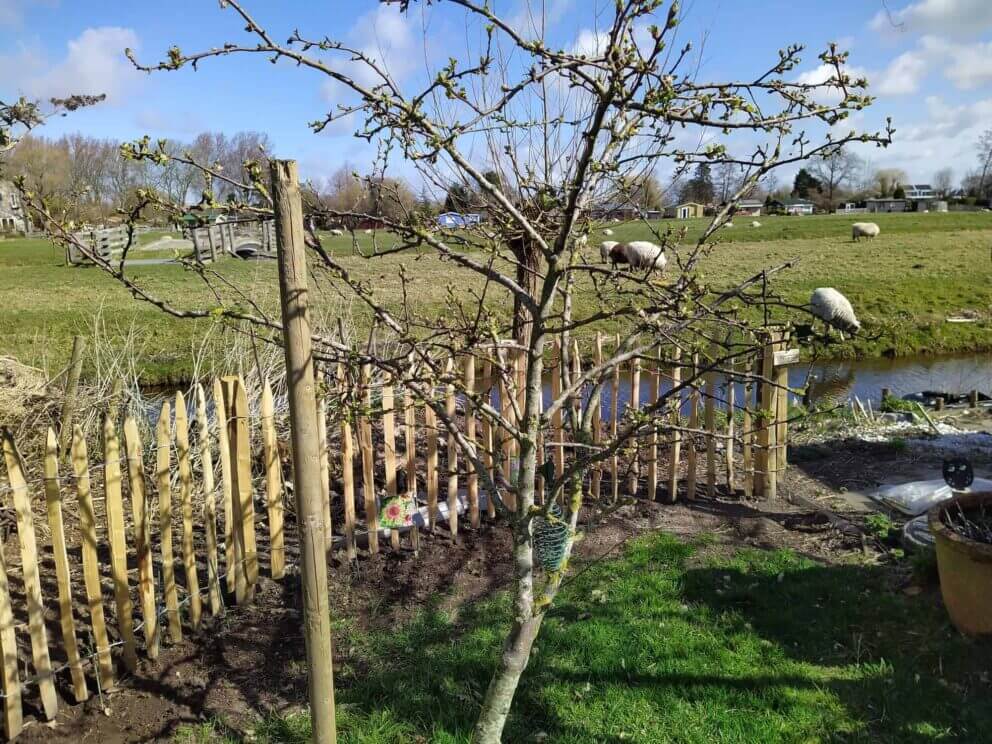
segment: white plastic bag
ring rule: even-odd
[[[890,508],[912,517],[916,517],[928,511],[931,507],[952,497],[955,492],[941,479],[917,481],[880,487],[871,497]],[[992,491],[992,481],[976,477],[970,488],[961,492]]]

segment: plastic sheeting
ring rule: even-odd
[[[881,487],[871,498],[894,510],[912,517],[926,513],[930,508],[952,497],[955,492],[941,479],[915,481]],[[992,480],[976,478],[971,487],[962,492],[987,491],[992,490]]]

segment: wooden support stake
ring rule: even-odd
[[[426,478],[428,519],[428,527],[431,532],[435,530],[438,517],[438,441],[436,414],[429,401],[425,406],[425,424],[427,443]]]
[[[735,492],[735,463],[734,459],[735,449],[736,424],[735,420],[736,404],[735,375],[727,374],[726,381],[727,439],[726,438],[725,453],[726,472],[728,493],[733,496]],[[731,358],[729,365],[730,370],[735,370],[735,361]]]
[[[179,643],[183,636],[179,613],[177,589],[175,579],[175,565],[173,549],[172,511],[171,492],[171,416],[169,403],[165,402],[162,407],[156,430],[157,455],[156,464],[156,478],[159,502],[160,528],[160,547],[162,558],[162,569],[164,592],[170,637],[174,643]]]
[[[66,382],[64,390],[60,421],[60,451],[64,459],[69,454],[69,446],[73,431],[73,422],[77,402],[78,390],[81,375],[85,340],[83,336],[74,336],[70,363],[66,373]]]
[[[229,435],[230,416],[226,405],[223,384],[220,379],[215,379],[213,385],[213,399],[218,426],[218,446],[221,469],[221,481],[222,485],[221,496],[223,504],[224,518],[225,584],[229,594],[235,594],[239,565],[235,535],[233,504],[233,479]]]
[[[328,547],[333,546],[333,527],[331,507],[330,482],[327,419],[327,402],[320,383],[320,377],[318,374],[317,390],[318,402],[317,413],[319,458],[321,497],[325,531],[325,542]]]
[[[361,372],[362,398],[362,413],[359,419],[359,444],[361,452],[363,468],[363,483],[365,518],[368,538],[368,549],[373,556],[379,553],[378,535],[379,522],[378,515],[378,505],[375,484],[374,459],[374,450],[370,415],[371,405],[371,392],[370,385],[371,369],[369,365],[363,365]]]
[[[21,685],[18,672],[18,660],[14,619],[12,610],[5,556],[0,549],[0,651],[2,659],[3,715],[4,731],[9,741],[21,732],[23,725],[23,716],[21,698]]]
[[[474,355],[468,354],[464,359],[465,415],[465,436],[470,446],[475,449],[477,436],[476,413],[474,401],[476,368]],[[466,478],[469,518],[472,529],[478,529],[480,525],[480,517],[478,483],[478,475],[472,462],[466,464],[467,474]]]
[[[552,448],[556,478],[561,476],[564,471],[564,448],[561,443],[564,439],[562,406],[552,414],[552,435],[556,443]],[[551,397],[554,402],[560,397],[562,389],[563,357],[560,340],[555,338],[555,346],[557,358],[556,366],[552,369],[551,380]]]
[[[447,444],[447,497],[449,530],[453,542],[458,543],[458,452],[455,438],[449,430],[446,434]],[[455,421],[456,410],[455,384],[449,383],[446,387],[445,409],[448,422]],[[455,372],[454,360],[449,358],[446,369],[447,374],[453,376]]]
[[[705,400],[704,405],[706,436],[707,473],[707,495],[710,499],[715,497],[716,487],[716,472],[717,468],[716,457],[716,432],[715,409],[717,390],[717,372],[710,370],[705,377]]]
[[[640,475],[640,438],[635,436],[633,455],[628,476],[628,494],[636,497],[638,492]],[[635,417],[640,409],[640,393],[641,363],[640,358],[635,358],[632,365],[631,389],[629,409]]]
[[[591,403],[594,409],[592,413],[592,435],[594,444],[598,447],[603,443],[602,391],[600,391]],[[597,463],[593,468],[591,474],[591,495],[593,500],[599,501],[600,497],[603,468],[601,463]],[[603,334],[597,331],[595,345],[595,355],[594,362],[597,368],[603,364]]]
[[[699,405],[700,393],[698,387],[699,357],[698,353],[694,353],[692,359],[692,365],[690,376],[693,380],[692,388],[688,397],[689,401],[689,415],[688,428],[693,432],[688,443],[687,464],[686,496],[688,500],[695,500],[696,496],[697,472],[697,453],[695,432],[699,425]]]
[[[58,443],[54,430],[48,429],[44,465],[45,488],[48,523],[52,538],[52,549],[57,581],[61,631],[68,660],[73,687],[73,694],[77,703],[88,699],[88,691],[80,656],[72,609],[72,593],[62,510],[62,504],[58,473]]]
[[[346,548],[348,559],[353,562],[357,557],[357,548],[355,536],[356,513],[355,504],[354,466],[354,443],[349,410],[345,410],[341,418],[340,432],[341,436],[341,459],[343,490],[342,494],[344,510]],[[339,362],[337,369],[337,377],[338,383],[343,394],[346,383],[344,368]]]
[[[757,391],[760,400],[758,415],[759,419],[757,435],[758,449],[756,460],[755,489],[757,497],[763,499],[775,498],[777,494],[777,484],[773,475],[774,461],[773,457],[774,433],[773,418],[774,412],[773,388],[774,346],[769,340],[765,342],[760,367],[761,382]]]
[[[650,501],[657,501],[657,481],[658,443],[659,439],[656,425],[652,424],[652,431],[649,438],[648,460],[648,471],[647,496]],[[649,373],[649,395],[652,406],[656,405],[660,395],[660,355],[653,363]],[[652,414],[652,422],[657,418],[657,414]]]
[[[211,446],[210,429],[208,419],[205,392],[201,384],[196,384],[197,410],[197,421],[199,438],[202,480],[204,495],[204,515],[207,550],[208,583],[211,614],[217,616],[222,610],[222,600],[219,577],[217,524],[216,519],[216,493]],[[215,411],[218,424],[222,430],[220,411]]]
[[[294,472],[294,484],[301,535],[301,565],[304,605],[304,622],[313,744],[334,744],[336,738],[331,633],[331,614],[328,597],[326,548],[319,484],[316,409],[311,331],[308,314],[308,293],[302,206],[296,162],[274,160],[270,162],[277,242],[283,333],[289,394]]]
[[[175,435],[180,488],[180,500],[183,524],[183,536],[182,545],[184,570],[186,578],[186,587],[189,598],[190,621],[194,629],[199,629],[202,613],[202,603],[196,563],[193,535],[193,484],[190,451],[188,420],[185,400],[181,391],[177,391],[175,401]]]
[[[495,484],[496,472],[496,460],[494,456],[494,443],[492,422],[487,415],[482,418],[482,440],[483,454],[482,459],[489,474],[490,481]],[[491,405],[492,401],[492,382],[493,366],[491,361],[487,358],[483,365],[483,377],[486,387],[485,401]],[[486,511],[488,519],[494,519],[496,514],[495,505],[495,499],[491,491],[487,497],[487,506]]]
[[[403,404],[404,408],[404,423],[406,472],[407,478],[407,495],[414,509],[418,508],[418,498],[416,448],[416,411],[415,400],[409,388],[404,388]],[[419,526],[416,521],[411,525],[410,534],[411,546],[415,552],[419,551]]]
[[[248,419],[249,409],[244,383],[240,376],[223,378],[225,404],[229,414],[228,435],[233,478],[232,485],[233,511],[236,552],[236,564],[238,568],[235,585],[236,601],[239,605],[252,600],[258,577],[258,568],[254,521],[254,505],[252,492],[250,431]]]
[[[397,487],[397,468],[395,435],[394,390],[392,385],[383,385],[381,395],[383,419],[384,457],[385,487],[387,499],[396,499],[398,494]],[[400,550],[400,531],[392,528],[389,533],[391,548],[395,550]]]
[[[682,433],[681,435],[682,393],[672,394],[672,407],[670,413],[673,427],[670,452],[669,475],[667,487],[667,498],[669,503],[675,503],[677,499],[679,479]],[[673,389],[679,388],[682,380],[681,357],[681,348],[675,347],[673,351],[671,376]]]
[[[743,390],[742,437],[742,465],[744,472],[744,491],[746,499],[752,499],[754,492],[753,435],[752,409],[753,399],[753,386],[752,377],[754,369],[753,359],[749,356],[745,368],[745,382]]]
[[[111,551],[111,567],[113,576],[118,627],[123,644],[123,660],[128,671],[134,672],[137,668],[136,642],[133,627],[133,606],[129,590],[124,509],[122,495],[121,449],[113,418],[108,414],[104,421],[103,432],[104,456],[104,484],[107,527]],[[51,502],[49,506],[51,522]],[[61,511],[58,518],[61,522]],[[55,487],[57,497],[57,481]]]
[[[76,481],[82,541],[82,557],[84,578],[88,607],[98,654],[98,677],[101,691],[112,690],[115,686],[112,658],[104,613],[100,578],[95,516],[90,488],[87,447],[82,429],[78,425],[74,427],[72,445],[72,463]],[[54,686],[51,688],[52,709],[49,719],[55,716]]]
[[[612,443],[616,441],[619,428],[619,402],[621,367],[618,363],[613,369],[611,392],[611,419],[610,428]],[[619,456],[615,453],[611,458],[612,500],[614,504],[619,498]],[[616,351],[620,346],[620,336],[616,335]]]
[[[261,418],[266,489],[266,499],[269,525],[270,545],[270,570],[272,578],[277,580],[283,578],[285,571],[285,550],[283,516],[284,517],[282,471],[279,455],[274,416],[274,401],[270,382],[267,378],[264,384],[261,405]]]
[[[134,419],[130,416],[126,418],[124,432],[132,508],[132,512],[139,577],[138,585],[142,611],[146,652],[151,660],[158,659],[159,649],[158,622],[155,599],[155,588],[151,550],[151,537],[149,508],[147,503],[143,467],[142,445],[138,428]]]
[[[3,441],[3,453],[17,521],[17,532],[20,548],[25,595],[27,604],[33,663],[39,682],[41,697],[45,715],[49,721],[55,718],[58,706],[47,640],[36,540],[30,496],[25,477],[23,464],[10,431],[4,428],[2,435]]]
[[[788,406],[789,402],[788,381],[788,366],[782,365],[776,368],[776,416],[777,420],[776,437],[777,452],[776,463],[777,478],[782,478],[788,465],[788,451],[787,447],[788,431]],[[783,351],[787,348],[789,337],[787,333],[779,333],[778,338],[777,350]]]

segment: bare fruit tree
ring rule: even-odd
[[[189,53],[174,46],[160,64],[133,63],[142,71],[172,71],[225,57],[248,56],[318,73],[340,88],[343,102],[312,125],[317,132],[343,119],[379,151],[360,211],[310,204],[311,223],[377,226],[371,241],[355,239],[357,258],[336,256],[311,229],[312,280],[356,300],[368,326],[359,345],[332,331],[316,335],[313,351],[323,362],[372,367],[425,402],[510,524],[515,585],[512,621],[478,717],[474,740],[498,743],[540,626],[562,585],[584,508],[604,508],[589,498],[589,480],[605,463],[647,440],[699,436],[678,416],[678,401],[709,372],[730,370],[731,360],[759,349],[766,325],[785,322],[797,312],[774,294],[774,278],[792,262],[716,282],[700,271],[708,254],[723,249],[714,237],[741,198],[778,168],[838,153],[851,141],[888,145],[892,129],[868,134],[844,128],[849,113],[871,105],[865,82],[846,73],[847,54],[832,46],[818,57],[833,73],[821,84],[797,82],[802,46],[780,50],[768,67],[743,80],[698,80],[691,44],[676,42],[682,17],[678,2],[619,0],[593,42],[562,49],[548,42],[542,21],[523,28],[495,14],[488,3],[460,0],[402,5],[406,14],[448,14],[474,30],[475,45],[425,73],[419,83],[399,82],[382,62],[360,48],[323,36],[266,29],[239,0],[225,2],[250,37]],[[656,244],[649,260],[611,266],[600,260],[598,206],[634,203],[631,189],[648,178],[680,176],[700,165],[737,170],[733,191],[698,238],[644,219],[639,228]],[[178,317],[213,317],[251,325],[277,342],[280,319],[216,268],[189,264],[211,288],[213,300],[200,306],[182,305],[143,286],[119,262],[90,257],[137,296]],[[613,433],[598,425],[601,394],[619,367],[635,362],[681,370],[681,382],[639,410],[627,410]],[[208,188],[194,208],[262,215],[272,212],[265,172],[253,161],[236,174],[184,154],[182,162],[203,172]],[[364,267],[407,255],[412,263],[426,253],[441,261],[447,289],[442,311],[428,311],[415,300],[420,287],[400,265],[398,291],[382,292]],[[425,211],[402,205],[388,175],[402,167],[435,193],[455,193],[485,219],[444,229]],[[470,411],[497,432],[491,443],[470,441],[439,389],[462,395]],[[555,561],[535,554],[534,525],[566,527]],[[465,359],[474,359],[504,391],[498,402],[459,372]],[[147,138],[124,147],[124,156],[165,164],[178,157]],[[606,329],[618,339],[583,367],[575,349],[589,346]],[[58,240],[73,241],[71,230],[36,201],[31,204]],[[147,189],[143,204],[181,214],[192,208]],[[544,401],[547,361],[557,348],[553,399]],[[235,199],[221,204],[208,185],[221,178]],[[559,465],[547,452],[566,451]]]

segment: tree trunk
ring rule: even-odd
[[[515,277],[518,284],[527,291],[528,295],[532,298],[536,298],[540,263],[540,253],[525,237],[509,243],[518,262]],[[514,299],[513,330],[514,341],[525,347],[530,346],[532,321],[527,310],[518,297]]]

